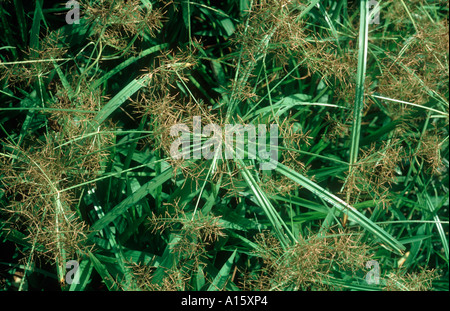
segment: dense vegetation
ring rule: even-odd
[[[448,175],[449,42],[448,33],[448,1],[426,0],[385,0],[378,3],[379,15],[373,1],[283,0],[160,1],[144,0],[79,0],[80,19],[64,2],[11,0],[0,2],[0,84],[0,287],[9,290],[449,290]],[[170,147],[177,137],[169,134],[173,125],[186,124],[193,139],[204,143],[209,137],[194,132],[194,117],[200,117],[203,128],[209,124],[278,125],[278,162],[275,169],[261,170],[262,157],[235,156],[229,160],[217,153],[211,159],[173,158]],[[71,282],[66,274],[78,270],[79,282]],[[379,267],[379,281],[367,278]]]

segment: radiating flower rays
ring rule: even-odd
[[[270,138],[269,151],[267,151],[266,141],[267,129],[265,124],[258,124],[257,128],[251,124],[242,125],[240,124],[225,124],[223,128],[215,123],[208,124],[202,128],[200,116],[194,116],[192,136],[187,125],[182,123],[173,125],[170,130],[170,136],[180,136],[172,142],[170,149],[170,155],[175,159],[212,159],[215,157],[218,159],[258,159],[262,161],[259,166],[261,170],[271,170],[275,168],[278,158],[278,124],[271,124],[269,131]],[[206,140],[202,143],[202,138]],[[248,146],[246,151],[244,146]]]

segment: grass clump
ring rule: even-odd
[[[301,239],[287,250],[283,250],[276,238],[267,234],[262,234],[256,237],[256,242],[258,246],[254,253],[261,259],[263,263],[260,273],[255,280],[247,280],[253,290],[338,290],[339,286],[333,284],[334,274],[344,271],[355,272],[364,268],[364,264],[370,259],[367,246],[359,242],[359,238],[351,235],[331,235],[322,237],[317,235]]]
[[[26,2],[0,1],[0,26],[4,34],[0,40],[0,243],[5,250],[0,259],[0,287],[5,290],[43,289],[79,290],[448,290],[449,241],[448,230],[448,3],[443,1],[382,1],[378,23],[372,23],[368,1],[295,1],[253,0],[204,2],[136,0],[130,1],[80,0],[80,21],[69,25],[64,18],[70,9],[44,1]],[[257,139],[270,141],[269,127],[277,127],[276,160],[250,154],[251,133],[244,134],[244,150],[239,150],[236,136],[230,141],[225,140],[224,126],[265,126],[266,134]],[[172,148],[179,136],[171,134],[181,124],[190,142],[190,158],[172,156]],[[66,262],[77,260],[82,278],[79,283],[66,283]],[[211,158],[192,156],[213,138],[219,148]],[[368,263],[379,267],[379,284],[368,282],[366,276],[374,271]],[[213,124],[222,130],[218,138],[204,129]],[[278,165],[268,170],[259,169],[269,161]],[[231,148],[231,157],[224,156]],[[204,132],[194,130],[200,125]]]

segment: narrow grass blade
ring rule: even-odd
[[[84,291],[90,280],[90,277],[92,273],[93,269],[92,261],[90,260],[82,260],[78,268],[79,278],[79,282],[78,284],[74,282],[70,286],[69,291]]]
[[[21,36],[23,43],[27,43],[27,39],[26,36],[27,32],[27,28],[25,16],[24,11],[22,0],[14,0],[14,4],[16,11],[17,19],[20,31]]]
[[[276,169],[280,173],[294,181],[337,208],[340,212],[347,212],[350,220],[354,221],[364,228],[366,229],[387,246],[392,248],[395,252],[401,253],[405,248],[402,244],[388,233],[347,203],[321,187],[307,178],[278,162]]]
[[[160,44],[147,49],[142,51],[138,56],[134,56],[129,58],[105,74],[93,83],[93,89],[95,89],[113,76],[132,64],[145,57],[151,54],[161,50],[167,47],[169,45],[167,44]]]
[[[42,8],[43,0],[38,0],[34,2],[36,3],[34,14],[31,31],[30,36],[30,56],[32,57],[36,57],[38,52],[37,52],[39,48],[39,42],[40,24],[43,16],[42,12]]]
[[[317,3],[317,6],[321,12],[324,16],[325,20],[327,23],[335,40],[339,53],[340,55],[342,52],[339,41],[339,36],[335,27],[329,15],[322,5],[319,3]]]
[[[428,107],[423,105],[415,104],[410,102],[394,99],[382,96],[375,95],[371,95],[372,97],[380,99],[394,102],[412,106],[420,108],[434,112],[440,114],[438,115],[448,116],[448,112],[442,111]]]
[[[74,92],[68,81],[66,77],[62,71],[60,67],[52,57],[52,61],[56,71],[59,77],[64,88],[68,95],[70,100],[74,97]]]
[[[427,206],[430,212],[433,216],[433,218],[435,222],[436,228],[440,237],[445,256],[446,260],[447,258],[447,263],[449,263],[449,243],[446,236],[447,236],[443,227],[438,215],[435,212],[436,209],[429,195],[425,192],[424,192],[423,196],[424,196],[426,203]]]
[[[360,23],[359,44],[357,76],[356,87],[356,91],[353,115],[352,133],[351,140],[350,159],[349,163],[352,165],[357,162],[359,148],[362,111],[364,104],[364,87],[366,71],[367,59],[368,31],[368,18],[367,9],[368,5],[367,0],[360,0]]]
[[[105,216],[100,219],[91,227],[92,233],[88,235],[88,239],[94,237],[98,231],[102,230],[109,224],[144,197],[163,183],[172,177],[173,172],[171,168],[167,169],[161,174],[145,184],[134,193],[125,199],[111,210]]]
[[[234,251],[228,259],[224,264],[213,280],[208,289],[208,291],[214,291],[223,289],[223,288],[230,276],[231,269],[237,252],[235,249]]]
[[[126,289],[135,288],[134,279],[132,274],[127,266],[126,261],[124,257],[121,249],[121,245],[117,243],[116,238],[116,234],[117,230],[113,230],[109,226],[105,226],[104,231],[112,251],[117,260],[118,267],[119,267],[125,278],[121,283],[123,288]],[[90,190],[88,193],[93,201],[94,209],[97,214],[98,219],[103,219],[104,215],[103,209],[97,198],[94,190]]]
[[[241,172],[247,184],[255,196],[256,200],[267,216],[269,220],[273,226],[276,234],[282,246],[286,248],[291,242],[296,240],[294,236],[288,227],[282,219],[276,210],[267,197],[267,196],[263,190],[260,187],[245,165],[242,160],[237,160],[241,168]]]
[[[152,277],[152,283],[157,284],[161,284],[164,278],[171,269],[176,266],[179,260],[179,255],[178,257],[174,250],[177,244],[181,239],[180,235],[172,234],[171,235],[168,242],[166,248],[161,256],[161,260],[159,265],[154,273]]]
[[[148,80],[148,75],[140,78],[133,80],[126,86],[107,103],[99,112],[94,119],[99,125],[103,122],[119,107],[131,96],[144,86],[146,81]]]
[[[91,252],[88,253],[88,254],[93,265],[93,266],[101,277],[103,281],[109,290],[118,290],[118,287],[114,280],[114,279],[110,274],[105,265]]]

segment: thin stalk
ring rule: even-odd
[[[362,114],[362,112],[364,105],[364,87],[366,71],[367,57],[368,33],[368,4],[367,0],[360,0],[360,21],[359,44],[357,75],[355,100],[353,112],[353,120],[351,134],[351,142],[349,164],[349,178],[353,178],[353,169],[354,165],[357,161],[359,149]],[[348,215],[344,212],[343,224],[346,224]],[[347,192],[346,200],[349,201],[351,193]]]

